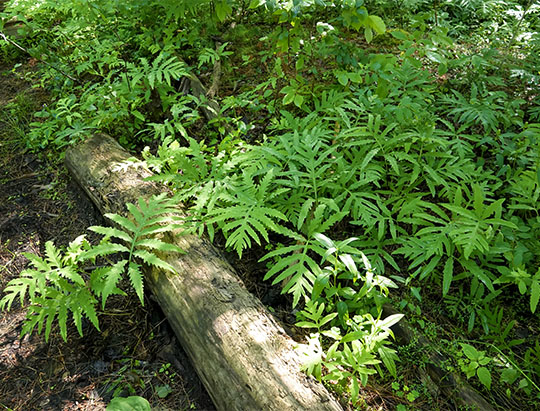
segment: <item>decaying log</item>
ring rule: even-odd
[[[145,275],[146,283],[157,299],[183,347],[190,357],[200,377],[217,408],[223,410],[341,410],[340,405],[322,385],[304,375],[300,370],[300,354],[294,349],[295,343],[272,317],[259,300],[248,292],[231,267],[209,241],[192,235],[169,236],[166,240],[174,243],[187,252],[183,255],[161,255],[176,269],[177,275],[157,269],[148,269]],[[126,202],[134,202],[140,197],[147,198],[164,190],[163,186],[143,180],[151,173],[140,167],[127,167],[129,154],[110,137],[100,134],[67,151],[65,161],[71,173],[102,213],[124,213]]]
[[[407,320],[403,319],[391,328],[394,334],[398,345],[408,345],[412,343],[416,343],[422,352],[428,355],[428,359],[425,370],[428,376],[442,393],[446,397],[459,406],[464,406],[470,409],[484,411],[494,411],[493,407],[475,390],[455,372],[448,371],[444,365],[448,358],[443,355],[438,348],[429,342],[427,338],[415,332]],[[383,316],[388,316],[399,313],[393,307],[388,304],[384,306]]]

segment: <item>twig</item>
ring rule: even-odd
[[[29,173],[16,177],[12,178],[6,182],[9,182],[7,183],[14,182],[20,180],[38,176],[42,175],[44,173],[35,172],[31,172],[33,173]]]
[[[81,84],[81,82],[77,79],[68,74],[62,70],[58,68],[44,60],[38,57],[33,56],[31,52],[30,51],[11,39],[6,36],[1,30],[0,33],[0,37],[5,41],[11,44],[26,53],[44,64],[57,71],[66,77],[75,82]]]

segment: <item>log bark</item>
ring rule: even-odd
[[[155,296],[167,317],[179,341],[190,357],[196,370],[217,408],[223,410],[341,410],[340,405],[323,386],[300,371],[301,356],[294,349],[296,343],[289,337],[257,298],[248,292],[231,267],[209,241],[192,235],[180,235],[166,238],[187,252],[183,255],[172,255],[163,257],[177,270],[175,274],[152,268],[145,272],[146,284]],[[65,162],[71,173],[102,213],[112,212],[124,214],[126,202],[134,202],[140,197],[147,198],[167,189],[163,186],[143,180],[151,174],[143,168],[130,166],[126,160],[131,156],[107,135],[99,134],[66,152]]]

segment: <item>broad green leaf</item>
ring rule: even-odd
[[[107,406],[106,411],[151,411],[151,407],[149,402],[145,398],[138,396],[132,396],[128,397],[119,397],[113,398]]]
[[[438,67],[438,72],[439,76],[442,76],[448,72],[448,64],[445,62],[441,63],[440,63]]]
[[[358,274],[358,270],[354,261],[351,255],[347,254],[342,254],[338,256],[340,257],[339,258],[344,264],[350,272],[356,275]]]
[[[296,94],[294,98],[294,104],[298,107],[300,108],[302,106],[304,99],[304,97],[300,94]]]
[[[317,328],[317,324],[313,322],[305,321],[300,321],[295,323],[295,326],[305,328]]]
[[[353,404],[356,404],[358,400],[359,392],[359,388],[358,379],[353,376],[353,377],[351,380],[350,388],[351,394],[351,400]]]
[[[384,364],[390,373],[394,378],[397,378],[397,371],[395,361],[398,357],[395,350],[385,346],[381,346],[378,350],[378,352]]]
[[[288,92],[283,98],[282,103],[283,105],[287,105],[294,101],[295,95],[295,93],[293,92]]]
[[[438,53],[431,51],[426,51],[426,57],[433,62],[441,64],[445,62],[446,59],[441,55]]]
[[[313,237],[327,248],[330,249],[330,248],[334,248],[335,250],[336,246],[335,243],[329,238],[323,234],[319,233],[315,233],[314,232]]]
[[[367,43],[370,43],[372,41],[373,37],[373,33],[371,28],[369,27],[365,27],[364,32],[364,33]]]
[[[336,306],[337,308],[339,319],[340,320],[342,324],[345,324],[349,316],[349,308],[346,302],[342,301],[339,301]]]
[[[319,326],[321,327],[329,322],[335,318],[338,314],[339,313],[334,312],[327,315],[319,322]]]
[[[398,29],[397,29],[389,31],[391,36],[399,40],[403,40],[404,41],[408,39],[407,34],[404,32]]]
[[[475,347],[466,343],[460,343],[460,344],[462,347],[463,353],[471,360],[476,360],[478,357],[478,352]]]
[[[389,316],[382,320],[378,320],[377,326],[383,329],[388,329],[401,320],[404,316],[404,314],[394,314]]]
[[[373,15],[368,16],[368,20],[370,27],[374,29],[377,33],[378,34],[384,34],[386,30],[386,27],[384,22],[379,16]]]
[[[223,22],[232,12],[232,8],[226,0],[215,2],[214,1],[214,5],[216,13],[216,14],[219,20]]]
[[[340,71],[336,73],[336,77],[337,77],[339,83],[343,86],[347,86],[348,82],[349,82],[349,78],[346,72]]]
[[[160,385],[156,387],[155,391],[159,398],[166,398],[169,394],[173,392],[173,391],[169,384],[164,384],[166,385]]]
[[[518,371],[513,368],[507,368],[502,371],[502,372],[500,377],[501,381],[509,384],[513,384],[516,380],[519,375]]]
[[[479,367],[477,370],[477,375],[480,381],[488,390],[491,388],[491,384],[492,380],[490,371],[485,367]]]

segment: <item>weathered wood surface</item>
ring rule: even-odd
[[[341,410],[340,405],[323,386],[300,372],[300,356],[294,349],[295,343],[272,317],[259,300],[248,292],[231,267],[209,241],[189,234],[167,238],[188,252],[184,255],[164,256],[176,270],[177,274],[149,268],[145,275],[146,283],[155,296],[171,324],[181,344],[188,354],[217,408],[223,410]],[[147,198],[164,190],[163,186],[143,180],[151,174],[142,168],[126,167],[129,154],[110,137],[100,134],[67,151],[65,160],[67,167],[102,213],[112,212],[125,213],[125,202],[134,202],[141,196]]]

